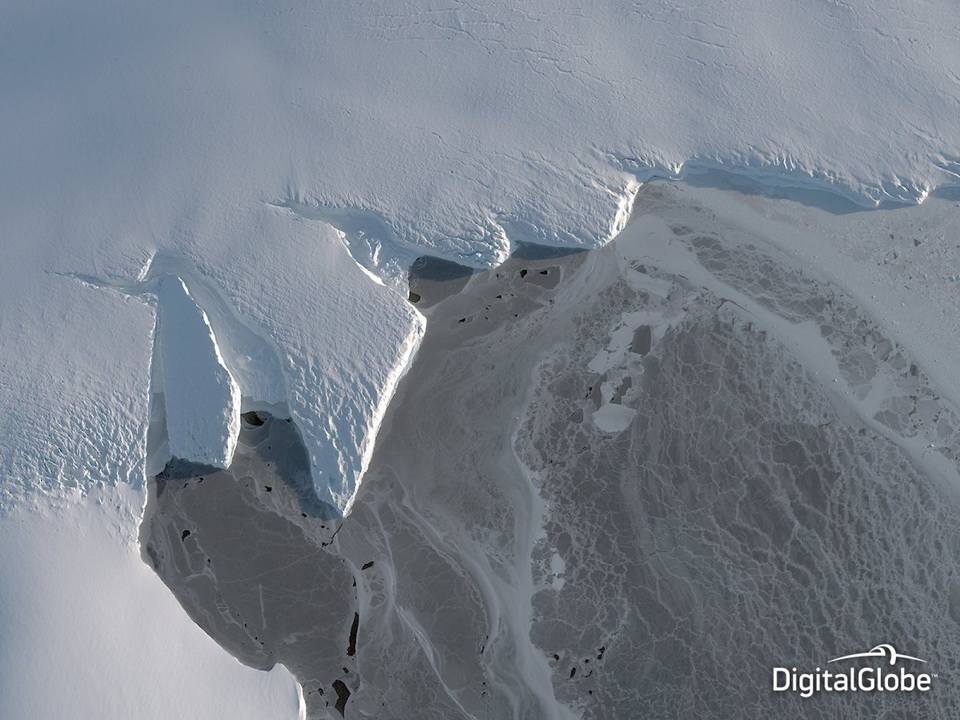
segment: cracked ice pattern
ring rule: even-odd
[[[534,553],[540,590],[534,598],[533,640],[552,656],[557,697],[589,718],[621,717],[626,707],[637,717],[725,717],[735,708],[738,717],[859,717],[887,712],[910,717],[954,717],[960,707],[958,693],[943,684],[927,695],[820,696],[808,701],[770,691],[770,668],[776,665],[814,668],[849,647],[870,647],[888,637],[895,644],[923,649],[946,684],[958,667],[955,557],[960,547],[956,485],[917,460],[905,438],[936,432],[947,460],[957,457],[956,414],[931,387],[916,363],[838,290],[794,272],[770,251],[723,241],[723,228],[711,236],[682,227],[672,231],[710,272],[790,323],[816,322],[852,392],[843,400],[760,321],[754,307],[734,303],[677,275],[635,264],[574,321],[575,336],[545,357],[516,444],[549,507],[546,535]],[[623,353],[617,366],[600,375],[588,366],[611,333],[610,319],[641,311],[669,319],[647,354]],[[581,419],[597,409],[597,389],[611,374],[631,381],[619,402],[638,410],[634,421],[621,433],[605,433]]]
[[[953,569],[960,550],[956,410],[934,387],[920,363],[842,291],[759,239],[685,203],[679,187],[647,186],[637,198],[636,219],[616,243],[598,251],[559,255],[525,247],[499,269],[484,273],[425,273],[410,289],[429,321],[425,339],[390,408],[352,513],[334,531],[323,513],[305,509],[295,481],[308,467],[290,424],[279,421],[242,429],[237,466],[202,481],[170,477],[148,515],[155,540],[153,562],[197,620],[243,661],[261,666],[280,659],[302,680],[311,717],[437,718],[521,719],[659,717],[956,717],[960,698],[951,681],[960,663],[960,575]],[[823,695],[807,700],[770,691],[772,666],[813,668],[836,656],[883,643],[928,659],[938,679],[927,694]]]

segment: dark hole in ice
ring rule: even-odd
[[[347,653],[348,656],[354,656],[356,652],[356,646],[360,617],[358,613],[354,613],[354,617],[350,632]]]
[[[408,295],[408,301],[414,304],[418,303],[422,299],[420,294],[416,293],[417,292],[410,291]]]
[[[251,411],[242,414],[241,419],[245,422],[253,426],[261,426],[265,423],[255,411]]]
[[[652,345],[652,330],[650,326],[640,326],[635,330],[632,342],[630,348],[630,352],[643,356],[650,352]]]
[[[333,688],[337,694],[338,698],[334,708],[344,717],[346,704],[351,694],[349,689],[343,681],[338,679],[333,682]]]
[[[538,286],[548,290],[555,288],[560,282],[560,269],[558,265],[537,270],[531,274],[531,269],[524,269],[520,271],[520,277]]]

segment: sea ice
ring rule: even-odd
[[[184,611],[151,568],[143,562],[136,540],[144,492],[125,485],[95,489],[61,513],[41,513],[19,507],[0,522],[0,675],[0,717],[11,720],[103,720],[108,719],[167,720],[171,718],[251,720],[296,720],[303,717],[303,703],[296,679],[280,664],[267,673],[246,667],[223,651]]]
[[[604,432],[613,433],[617,433],[622,431],[627,428],[635,416],[637,411],[619,404],[607,403],[592,414],[592,419],[597,428]]]
[[[101,486],[142,486],[148,416],[152,316],[149,307],[76,278],[133,278],[162,251],[187,256],[237,311],[275,344],[282,372],[269,374],[270,402],[285,402],[305,441],[317,492],[346,512],[353,502],[387,404],[423,333],[423,319],[395,293],[370,281],[370,272],[399,288],[409,259],[426,253],[478,267],[494,266],[522,241],[591,248],[606,243],[623,227],[638,183],[657,175],[688,176],[716,167],[782,185],[831,189],[868,207],[884,200],[919,202],[960,173],[959,85],[955,3],[934,0],[913,14],[894,1],[817,4],[723,0],[693,5],[538,1],[522,4],[425,0],[412,6],[375,2],[202,4],[180,0],[136,6],[14,0],[0,11],[1,100],[0,236],[3,241],[0,373],[0,520],[8,530],[15,505],[77,525],[103,519],[71,505]],[[797,251],[820,243],[836,274],[864,289],[883,284],[894,297],[871,306],[918,322],[901,327],[946,393],[958,386],[948,350],[959,336],[949,282],[922,283],[913,270],[922,261],[942,278],[955,227],[932,239],[897,216],[860,227],[861,217],[799,218],[806,228],[781,229]],[[207,406],[217,429],[179,425],[176,452],[228,462],[236,400],[207,354],[206,368],[222,401]],[[143,698],[153,686],[133,662],[109,663],[111,682]],[[47,684],[31,693],[3,687],[14,717],[45,711]],[[18,614],[19,638],[70,626],[63,616]],[[4,595],[3,610],[39,607],[49,599],[25,581]],[[61,679],[74,687],[90,651],[64,645]],[[44,648],[24,641],[2,667],[41,667]],[[130,709],[75,705],[72,716],[131,717]],[[39,555],[14,560],[6,549],[0,588]],[[84,578],[70,576],[57,589],[60,598],[86,587]],[[852,392],[870,392],[864,379],[849,374],[840,385]],[[193,363],[164,392],[184,393]],[[230,695],[233,685],[213,679],[208,697]],[[129,542],[134,523],[117,527],[116,543]],[[92,657],[112,662],[111,647],[98,646]],[[121,587],[135,570],[104,579]],[[887,423],[896,424],[896,408],[881,408]]]

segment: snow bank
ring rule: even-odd
[[[315,487],[320,498],[347,512],[368,461],[379,424],[399,379],[424,333],[424,319],[400,294],[374,281],[354,262],[332,228],[295,220],[286,210],[260,205],[255,223],[236,244],[209,251],[196,262],[197,271],[230,302],[236,315],[267,337],[277,352],[283,376],[283,404],[295,421],[310,455]],[[225,352],[225,365],[232,369],[244,360]],[[241,393],[258,399],[241,381]],[[219,338],[222,322],[211,320]]]
[[[159,360],[163,383],[166,424],[170,455],[181,459],[222,468],[229,467],[236,446],[240,423],[240,390],[224,363],[207,316],[192,298],[186,286],[179,277],[167,275],[160,281],[158,299],[160,313],[158,325]]]

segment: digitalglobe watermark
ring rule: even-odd
[[[795,667],[773,667],[772,672],[772,687],[774,692],[793,692],[806,699],[818,693],[871,692],[928,692],[938,674],[923,672],[914,672],[912,666],[918,663],[926,665],[927,661],[913,656],[898,653],[892,645],[881,644],[866,652],[845,655],[827,661],[826,665],[865,659],[884,659],[882,663],[858,667],[852,666],[845,667],[839,666],[822,669],[818,667],[813,671],[800,671]]]

